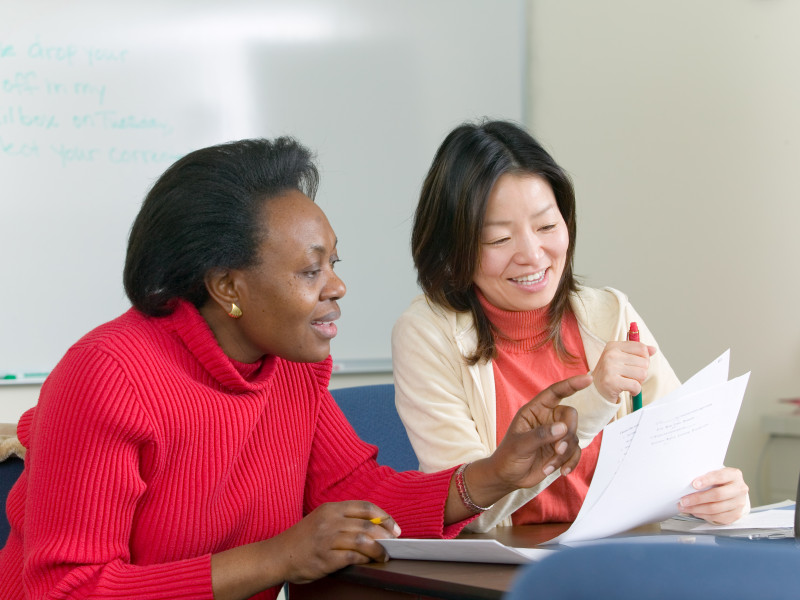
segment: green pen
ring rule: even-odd
[[[628,333],[628,341],[632,341],[639,342],[640,340],[638,326],[636,322],[631,322]],[[637,394],[632,396],[632,410],[634,411],[638,410],[642,408],[642,395],[641,391]]]

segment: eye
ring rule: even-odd
[[[545,232],[550,231],[556,228],[557,224],[553,223],[554,224],[550,224],[540,227],[539,230]]]
[[[486,245],[493,246],[498,246],[510,240],[508,236],[484,242]]]
[[[312,279],[318,276],[321,270],[320,266],[314,265],[302,271],[302,275],[307,278]]]
[[[331,268],[335,268],[335,265],[340,262],[341,262],[341,259],[336,256],[332,256],[330,259],[330,264]]]

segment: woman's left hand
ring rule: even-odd
[[[613,341],[607,343],[592,373],[595,387],[602,397],[611,402],[619,402],[620,393],[628,392],[632,395],[640,393],[648,372],[650,357],[654,355],[657,349],[640,342],[626,341]]]
[[[697,478],[692,482],[692,486],[699,491],[684,496],[678,504],[681,511],[715,524],[728,524],[732,523],[749,512],[748,486],[744,482],[741,470],[734,468],[722,468]]]

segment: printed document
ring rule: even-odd
[[[728,381],[729,355],[728,350],[674,392],[605,427],[597,467],[585,500],[574,524],[565,532],[546,544],[560,544],[597,539],[620,533],[634,527],[663,520],[678,513],[677,504],[681,497],[696,490],[690,485],[694,478],[722,467],[750,373]]]

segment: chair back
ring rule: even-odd
[[[396,410],[394,398],[394,384],[377,384],[335,389],[329,391],[361,439],[378,447],[379,451],[377,459],[380,464],[388,466],[398,471],[415,470],[419,469],[419,462],[414,452],[403,424]]]
[[[6,509],[6,499],[9,492],[17,480],[23,469],[24,461],[16,456],[12,455],[5,460],[0,462],[0,548],[4,547],[8,537],[10,528],[7,518]]]
[[[503,600],[593,600],[612,597],[618,600],[708,600],[714,598],[729,600],[751,600],[760,598],[774,600],[797,598],[800,591],[800,552],[793,539],[756,541],[698,536],[696,543],[659,542],[657,538],[650,538],[650,542],[606,542],[571,548],[566,548],[522,568]]]

